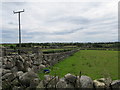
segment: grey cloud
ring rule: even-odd
[[[16,25],[17,26],[19,24],[12,22],[8,22],[9,25]]]
[[[13,6],[22,6],[26,4],[26,2],[2,2],[2,4],[8,5],[12,7]]]
[[[52,23],[61,22],[66,22],[76,24],[86,24],[90,22],[89,19],[83,17],[77,16],[63,16],[61,17],[56,18],[52,18],[52,20],[50,20],[46,21]]]
[[[17,35],[18,35],[16,31],[15,33],[13,30],[2,30],[2,42],[14,42],[18,40]]]
[[[94,32],[86,32],[87,35],[94,35],[107,33],[107,32],[100,31],[96,32],[98,31]]]
[[[52,34],[61,35],[71,34],[81,30],[83,30],[83,28],[75,28],[77,29],[65,30],[62,32],[55,32]]]
[[[10,29],[8,30],[2,30],[2,37],[3,41],[7,41],[8,40],[10,41],[15,40],[13,41],[17,40],[18,40],[18,30],[14,29]],[[22,35],[22,39],[27,39],[31,38],[31,40],[34,36],[31,34],[32,35],[27,34],[23,29],[21,35]],[[24,37],[24,35],[25,35],[25,36]]]
[[[50,32],[46,32],[42,31],[44,32],[39,31],[35,32],[25,32],[27,36],[28,35],[33,35],[31,36],[36,35],[65,35],[74,33],[78,31],[83,30],[83,28],[75,28],[77,29],[66,30],[60,31]]]

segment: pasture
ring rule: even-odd
[[[80,51],[71,56],[60,62],[56,64],[52,67],[47,67],[52,71],[48,74],[52,75],[56,75],[55,74],[58,76],[63,77],[65,74],[70,73],[75,75],[79,75],[79,74],[81,71],[82,75],[86,75],[91,77],[93,79],[97,79],[105,77],[111,77],[114,81],[114,79],[118,79],[118,51],[114,51],[102,50],[80,50]],[[39,74],[40,78],[42,78],[44,74],[40,73]]]

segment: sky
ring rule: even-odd
[[[52,42],[111,42],[118,41],[118,3],[117,1],[109,0],[109,2],[104,0],[98,1],[100,2],[95,1],[91,1],[77,2],[78,1],[70,2],[63,2],[65,1],[58,2],[52,1],[54,2],[35,2],[31,0],[33,2],[8,2],[8,1],[0,3],[1,8],[0,15],[2,22],[3,23],[0,23],[1,28],[0,33],[2,33],[2,37],[0,37],[0,40],[4,43],[18,43],[18,14],[13,14],[13,11],[25,10],[25,12],[21,13],[21,23],[22,41],[23,43],[27,43],[31,42],[35,43]]]

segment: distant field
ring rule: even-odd
[[[66,49],[62,48],[58,48],[60,49],[42,49],[42,51],[54,51],[52,50],[57,51],[62,50],[60,51],[67,50],[72,50],[74,48],[64,48]]]
[[[65,49],[42,49],[42,51],[57,51],[61,50],[61,51]]]
[[[42,52],[45,53],[55,53],[67,51],[73,50],[73,48],[69,48],[65,49],[63,48],[59,48],[61,49],[42,49]]]
[[[55,72],[58,76],[63,77],[65,74],[70,73],[71,73],[75,75],[79,75],[80,70],[82,73],[82,75],[87,75],[91,77],[93,79],[95,79],[105,77],[109,77],[109,76],[113,79],[118,79],[118,51],[114,51],[98,50],[82,50],[78,52],[73,55],[74,56],[69,57],[62,61],[50,68],[51,70],[50,76],[51,75],[55,75]],[[41,78],[45,74],[39,74]]]
[[[4,47],[9,46],[17,46],[14,44],[2,44],[4,45],[0,44],[0,46],[6,46]]]

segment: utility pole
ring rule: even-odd
[[[19,47],[21,50],[21,33],[20,20],[20,13],[24,12],[24,8],[22,11],[15,11],[17,12],[13,11],[14,14],[18,14],[19,27]],[[20,55],[20,50],[18,52]]]

